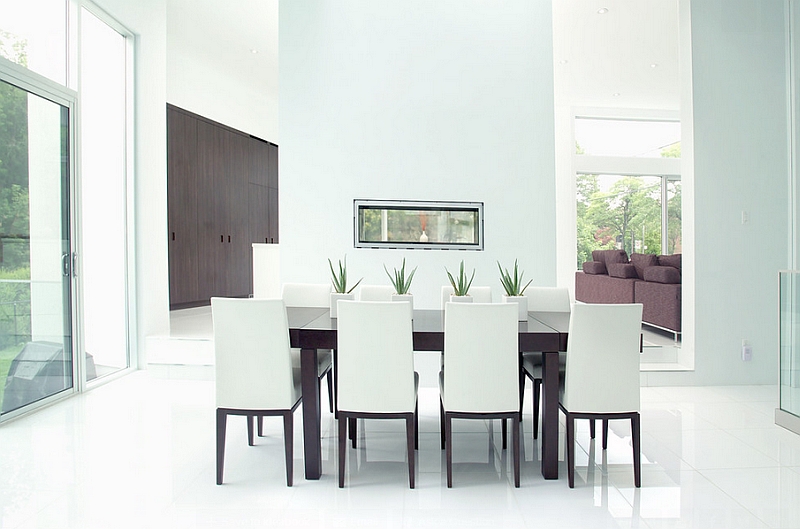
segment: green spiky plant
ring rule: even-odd
[[[384,268],[387,274],[388,275],[397,295],[407,295],[417,268],[416,266],[407,277],[405,273],[405,258],[404,258],[400,269],[393,269],[393,274],[389,272],[384,264]]]
[[[513,271],[513,276],[508,269],[504,270],[498,260],[497,264],[500,271],[500,279],[507,296],[511,297],[522,296],[527,288],[532,282],[532,278],[528,283],[521,287],[524,273],[525,272],[519,273],[517,260],[515,260]]]
[[[346,255],[343,263],[340,259],[338,263],[338,273],[334,268],[330,259],[328,259],[330,269],[332,276],[332,283],[335,293],[350,293],[359,285],[363,278],[359,279],[353,287],[348,290],[347,285]]]
[[[467,280],[466,274],[464,268],[464,261],[462,260],[460,264],[460,269],[457,278],[454,278],[452,274],[445,268],[448,277],[454,291],[454,295],[459,296],[467,296],[470,287],[474,278],[475,272],[474,268],[470,280]]]

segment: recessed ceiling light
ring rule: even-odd
[[[258,54],[258,50],[256,49],[250,49],[250,52],[253,54]]]
[[[650,66],[652,68],[657,68],[658,66],[658,64],[656,63],[651,63]]]
[[[619,97],[620,95],[620,93],[618,92],[616,92],[612,94],[612,97]]]
[[[597,10],[597,14],[605,14],[609,12],[609,9],[605,7],[603,7]]]
[[[568,63],[569,61],[565,59],[563,59],[559,61],[560,62],[558,63],[563,65]]]

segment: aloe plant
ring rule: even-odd
[[[364,278],[359,279],[353,287],[348,290],[347,285],[346,255],[343,263],[340,259],[338,265],[338,273],[334,268],[330,259],[328,259],[330,269],[332,276],[332,283],[335,293],[351,293]]]
[[[499,262],[497,262],[500,272],[500,279],[507,296],[522,296],[527,288],[531,283],[532,279],[528,281],[528,283],[521,287],[523,279],[524,272],[519,273],[517,260],[515,260],[513,272],[513,277],[508,269],[503,269]]]
[[[464,268],[464,261],[462,260],[460,264],[460,269],[457,278],[454,278],[452,274],[445,268],[448,277],[454,291],[454,295],[459,296],[467,296],[470,287],[474,278],[475,272],[474,268],[469,280],[467,282],[466,274]]]
[[[405,258],[404,258],[400,269],[393,269],[393,274],[389,273],[384,264],[384,268],[395,290],[395,294],[402,295],[408,294],[414,275],[418,267],[415,267],[407,277],[405,274]]]

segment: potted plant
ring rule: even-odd
[[[471,302],[472,300],[468,292],[474,278],[475,272],[474,268],[471,276],[468,281],[464,267],[464,261],[461,260],[459,272],[456,278],[445,268],[449,280],[453,288],[453,293],[450,298],[450,301],[457,302]]]
[[[524,272],[519,273],[517,260],[515,260],[513,271],[513,276],[508,269],[504,270],[498,260],[497,264],[500,271],[500,279],[505,292],[503,296],[503,301],[507,303],[517,303],[519,308],[518,317],[520,321],[527,321],[527,297],[524,296],[524,292],[531,283],[532,279],[522,286]]]
[[[404,258],[400,269],[393,269],[393,274],[388,272],[388,270],[384,264],[384,268],[395,290],[395,294],[392,295],[392,301],[409,301],[412,312],[413,312],[413,297],[409,292],[410,286],[417,268],[416,266],[406,277],[405,268],[405,258]]]
[[[353,291],[363,279],[359,279],[349,290],[347,286],[346,255],[343,261],[339,259],[338,266],[338,273],[334,268],[330,259],[328,259],[330,269],[332,276],[332,283],[334,291],[331,294],[330,315],[332,319],[337,317],[337,304],[338,300],[343,299],[350,300],[354,299]]]

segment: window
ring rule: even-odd
[[[483,203],[463,202],[432,202],[356,200],[354,204],[355,248],[414,248],[437,249],[464,249],[483,250]]]

